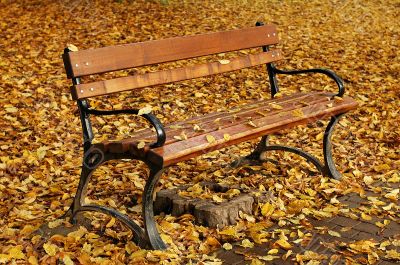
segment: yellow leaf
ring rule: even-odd
[[[212,200],[215,202],[220,203],[224,201],[222,198],[215,194],[212,196]]]
[[[152,107],[150,106],[146,106],[146,107],[139,109],[138,114],[139,116],[142,115],[151,113],[152,109]]]
[[[391,203],[386,206],[382,207],[383,209],[387,211],[391,210],[391,209],[394,205],[395,204]]]
[[[340,233],[336,232],[337,231],[328,230],[328,234],[335,237],[341,237]]]
[[[265,261],[271,261],[275,259],[279,258],[279,256],[269,255],[265,255],[267,256],[259,256],[258,258]]]
[[[39,160],[42,160],[44,158],[46,154],[46,150],[50,149],[46,146],[42,146],[43,147],[39,147],[37,150],[37,156]]]
[[[206,135],[206,138],[209,143],[212,143],[216,141],[214,137],[215,136],[210,135]]]
[[[375,166],[374,165],[374,170],[377,172],[386,171],[384,170],[389,170],[391,169],[389,165],[387,164],[383,164]]]
[[[74,263],[68,255],[64,255],[63,259],[63,263],[66,265],[74,265]]]
[[[6,112],[10,113],[14,113],[18,112],[18,108],[12,107],[7,107],[6,110]]]
[[[67,44],[67,48],[71,51],[74,52],[78,51],[78,49],[75,45],[71,44]]]
[[[231,63],[230,62],[230,60],[226,59],[222,59],[224,60],[219,60],[219,63],[223,65]]]
[[[13,247],[8,250],[10,260],[11,259],[23,259],[25,258],[25,254],[22,251],[23,247],[19,245]]]
[[[240,194],[241,193],[239,189],[230,189],[224,194],[228,195],[229,198],[231,198]]]
[[[269,203],[265,203],[261,208],[261,214],[264,216],[268,216],[272,215],[273,211],[274,213],[275,207]]]
[[[49,228],[55,228],[59,226],[63,223],[63,220],[61,219],[56,219],[56,220],[49,222],[48,225]]]
[[[284,108],[282,106],[275,103],[269,103],[272,108],[275,109],[280,110]]]
[[[390,220],[384,220],[382,223],[378,221],[374,223],[376,224],[375,225],[379,227],[379,228],[383,228],[389,224],[390,224]]]
[[[266,253],[272,255],[275,254],[276,254],[280,251],[278,249],[274,248],[270,250]]]
[[[28,262],[32,265],[38,265],[39,263],[37,257],[36,257],[32,255],[30,257],[29,255]]]
[[[107,229],[108,228],[112,227],[115,223],[116,219],[112,217],[108,223],[106,225]]]
[[[232,227],[233,226],[229,226],[220,231],[218,233],[222,235],[233,236],[237,237],[235,236],[237,236],[237,232],[236,228]]]
[[[384,197],[390,199],[394,201],[397,201],[397,199],[400,189],[394,189],[392,190],[388,193],[384,195]]]
[[[71,232],[66,236],[71,237],[75,239],[75,241],[78,241],[87,231],[86,227],[80,226],[78,230]]]
[[[230,140],[231,136],[228,134],[224,134],[223,136],[226,141]]]
[[[245,248],[252,248],[254,247],[254,243],[252,243],[249,239],[245,239],[241,242],[241,246]]]
[[[196,131],[201,131],[202,130],[199,125],[195,124],[193,129]]]
[[[392,177],[387,180],[388,182],[393,183],[399,183],[400,181],[400,175],[396,173],[394,173]]]
[[[317,142],[318,141],[322,140],[323,136],[324,136],[324,132],[320,132],[316,137]]]
[[[51,256],[55,256],[58,250],[59,250],[57,246],[51,243],[45,243],[43,246],[43,248],[48,255]]]
[[[92,249],[92,248],[91,244],[85,242],[82,248],[83,251],[89,254],[91,253]]]
[[[181,139],[187,140],[188,138],[184,131],[182,131],[180,135],[181,137]]]
[[[222,247],[223,247],[223,249],[227,250],[231,250],[232,249],[232,245],[229,243],[224,243]]]
[[[143,250],[143,249],[132,253],[130,256],[131,259],[142,258],[144,258],[146,256],[147,252],[147,250]]]
[[[208,246],[220,247],[221,245],[219,241],[214,237],[210,236],[208,236],[205,241],[205,244],[210,245]]]
[[[5,254],[0,254],[0,264],[5,263],[6,263],[10,260],[9,255]]]
[[[249,125],[253,127],[258,127],[256,124],[255,125],[253,121],[249,121],[248,124]]]
[[[145,142],[141,141],[137,144],[137,148],[139,149],[143,149],[145,146]]]
[[[251,265],[262,265],[266,264],[257,258],[253,258],[255,259],[253,259],[252,258]]]
[[[286,250],[291,249],[292,247],[287,241],[281,238],[282,239],[277,240],[276,243],[277,244],[282,248]]]
[[[293,116],[298,117],[304,117],[304,114],[302,110],[301,109],[297,109],[292,111]]]
[[[374,181],[374,179],[370,176],[364,176],[364,178],[363,179],[365,184],[369,185],[373,183]]]

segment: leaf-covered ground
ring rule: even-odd
[[[285,258],[293,262],[315,264],[333,262],[317,253],[292,252],[290,247],[311,240],[302,228],[311,218],[323,219],[340,214],[363,220],[379,217],[381,221],[377,226],[383,229],[391,222],[399,223],[400,139],[400,50],[399,30],[400,2],[395,0],[381,1],[249,1],[245,0],[207,1],[140,1],[13,1],[1,0],[0,5],[1,138],[0,143],[0,263],[130,264],[220,264],[212,254],[214,250],[236,244],[252,247],[254,243],[269,242],[270,246],[261,257],[252,259],[254,264]],[[223,166],[252,150],[257,140],[204,155],[169,169],[162,180],[163,187],[208,181],[239,184],[244,190],[265,189],[272,195],[269,202],[254,206],[253,215],[243,215],[237,225],[216,230],[196,225],[189,214],[181,217],[157,216],[164,240],[172,246],[166,252],[141,250],[129,240],[129,233],[112,218],[94,214],[93,232],[82,228],[66,236],[56,235],[49,239],[31,235],[41,224],[50,221],[51,227],[68,226],[63,220],[57,221],[69,207],[78,183],[82,151],[80,126],[75,104],[69,94],[70,82],[66,79],[60,55],[68,43],[81,49],[253,26],[257,20],[276,23],[279,29],[281,44],[286,59],[277,65],[282,68],[306,68],[322,66],[335,70],[346,82],[347,94],[358,100],[360,106],[340,122],[335,134],[334,156],[344,177],[342,182],[332,181],[319,175],[301,159],[287,154],[270,154],[280,160],[280,166],[267,162],[261,166],[232,169]],[[242,104],[249,100],[269,96],[268,81],[263,66],[230,74],[126,93],[93,102],[92,106],[143,107],[150,103],[158,117],[167,122]],[[102,167],[96,173],[90,186],[89,200],[115,207],[141,222],[135,202],[139,201],[147,172],[143,164],[125,162]],[[374,239],[343,244],[343,250],[334,258],[350,264],[376,263],[382,260],[399,261],[399,236],[386,241],[378,236]],[[321,158],[321,138],[327,120],[280,133],[271,141],[303,148]],[[116,118],[94,119],[96,141],[121,138],[145,125],[139,120],[123,116]],[[307,77],[283,77],[280,84],[283,91],[335,90],[334,85],[321,76]],[[366,191],[370,194],[361,207],[352,210],[338,200],[342,194],[356,193],[363,198]],[[267,228],[275,224],[289,228],[266,232]],[[335,231],[328,232],[333,236],[340,237]],[[284,255],[278,254],[278,250],[285,251]]]

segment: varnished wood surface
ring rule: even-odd
[[[137,149],[138,142],[144,141],[148,143],[154,140],[154,132],[148,129],[137,133],[132,138],[121,141],[104,143],[104,148],[110,152],[125,152],[130,151],[142,157],[146,157],[158,165],[166,166],[215,150],[287,128],[310,122],[354,109],[357,105],[356,101],[348,97],[343,98],[343,100],[331,100],[332,94],[323,92],[316,92],[312,93],[301,93],[286,97],[275,99],[255,102],[230,111],[213,113],[172,124],[166,126],[167,138],[166,144],[162,147],[151,149]],[[207,139],[207,134],[215,137],[215,142],[210,143]],[[195,125],[199,126],[201,130],[195,130]],[[229,139],[224,138],[224,135],[229,135]],[[277,105],[283,108],[278,110]]]
[[[220,32],[202,34],[136,43],[83,50],[68,53],[66,60],[70,62],[71,77],[76,77],[113,71],[166,62],[220,53],[279,43],[275,24],[263,26]]]
[[[125,77],[77,85],[71,89],[74,99],[79,99],[110,94],[145,87],[174,82],[217,74],[218,74],[250,67],[276,61],[282,59],[282,54],[280,50],[274,50],[272,51],[238,57],[228,60],[224,60],[192,66],[178,68]]]

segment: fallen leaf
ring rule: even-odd
[[[252,248],[254,247],[254,243],[253,243],[248,239],[244,239],[243,241],[242,239],[241,245],[242,247],[247,248]]]
[[[223,65],[231,63],[230,62],[230,60],[224,59],[223,60],[219,60],[219,63]]]
[[[152,107],[150,106],[146,106],[146,107],[139,109],[138,114],[140,116],[146,114],[148,114],[152,112]]]
[[[51,243],[45,243],[44,245],[43,243],[43,248],[48,255],[51,256],[55,256],[56,254],[59,250],[59,248],[55,245]]]
[[[210,135],[206,135],[206,140],[207,138],[208,143],[212,143],[216,141],[214,137],[215,136]]]

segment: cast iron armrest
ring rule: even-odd
[[[150,122],[155,129],[156,131],[157,137],[157,141],[151,144],[150,147],[158,147],[163,146],[166,140],[166,135],[165,130],[162,124],[158,118],[154,115],[150,113],[146,114],[144,114],[140,115]],[[97,110],[88,108],[85,110],[88,114],[99,115],[107,115],[128,114],[133,114],[138,115],[139,111],[138,109],[132,109],[110,110]]]
[[[273,69],[274,73],[279,74],[287,74],[291,75],[295,74],[312,73],[319,73],[324,74],[333,79],[336,83],[338,87],[338,93],[334,96],[342,97],[345,91],[343,80],[331,70],[327,69],[319,68],[312,69],[298,70],[281,70],[274,67]]]

